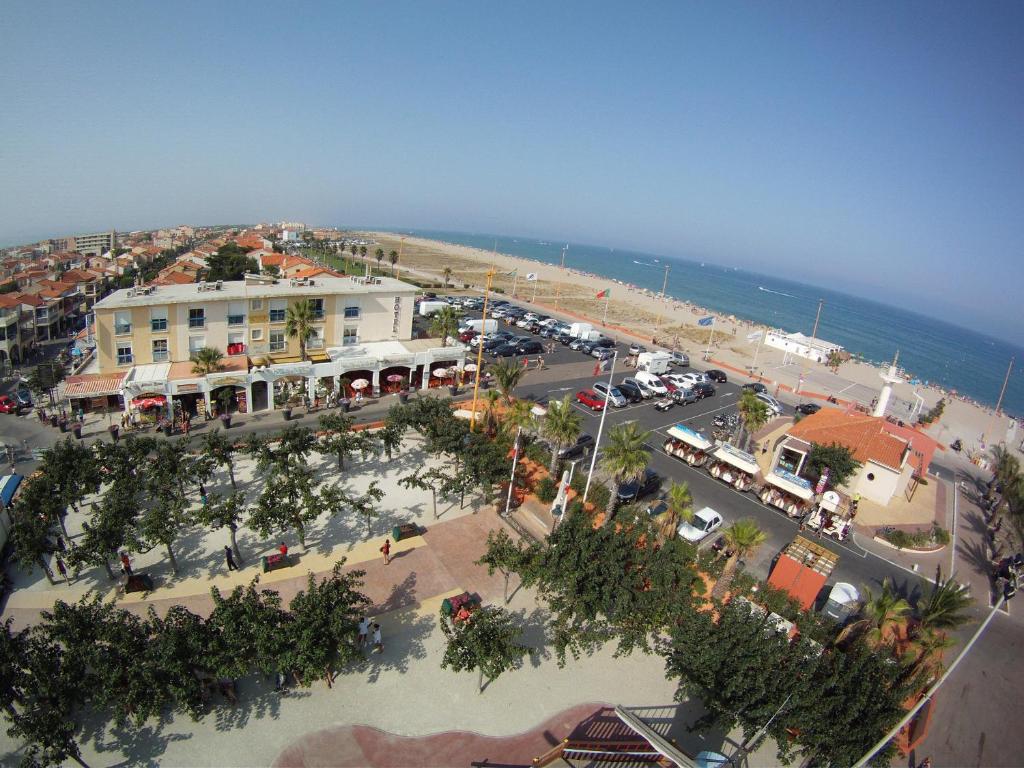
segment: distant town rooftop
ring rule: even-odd
[[[416,286],[394,278],[353,276],[341,277],[317,277],[305,279],[261,277],[248,277],[243,280],[152,286],[118,290],[96,303],[95,308],[99,310],[115,308],[149,306],[179,303],[197,303],[207,300],[220,300],[314,296],[318,294],[361,294],[372,293],[392,295],[419,291]]]

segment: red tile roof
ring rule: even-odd
[[[896,470],[901,468],[903,456],[908,447],[908,442],[887,432],[883,426],[886,422],[880,418],[858,414],[848,414],[836,409],[822,409],[816,413],[805,417],[791,428],[788,434],[811,443],[823,445],[839,444],[849,449],[856,460],[862,462],[871,461]]]
[[[179,285],[190,284],[195,281],[194,276],[184,271],[172,271],[163,273],[149,283],[149,285]]]
[[[64,395],[68,398],[74,398],[93,397],[116,394],[120,391],[122,381],[127,372],[105,375],[97,374],[86,374],[67,377],[64,381]]]

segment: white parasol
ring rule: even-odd
[[[365,379],[357,379],[350,384],[353,389],[360,390],[364,389],[369,386],[370,382]]]

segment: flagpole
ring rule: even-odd
[[[534,284],[534,288],[531,300],[531,303],[535,303],[539,282],[539,275],[535,274]]]
[[[518,269],[516,269],[513,274],[514,278],[513,284],[511,292],[512,298],[516,298],[516,288],[518,280]]]
[[[759,339],[757,348],[756,348],[752,366],[751,367],[751,373],[753,373],[757,366],[757,361],[760,349],[764,339],[766,335],[766,331],[762,331],[761,335]]]
[[[493,264],[487,274],[482,314],[480,339],[478,342],[477,367],[473,393],[473,400],[470,424],[470,431],[474,431],[479,388],[482,371],[483,337],[485,337],[488,302],[492,279],[495,273],[495,269]]]
[[[610,290],[605,290],[605,296],[606,302],[604,310],[604,315],[602,323],[605,327],[607,324],[607,318],[610,299]]]
[[[714,323],[714,316],[712,316],[711,329],[711,333],[709,337],[709,342],[705,354],[705,361],[710,360],[710,350],[713,338],[715,328]]]
[[[593,450],[591,463],[585,488],[581,503],[585,505],[596,462],[596,458],[602,434],[606,416],[609,409],[609,400],[617,357],[617,350],[615,350],[611,359],[612,360],[608,383],[608,387],[605,393],[604,405],[599,425],[599,430],[595,442]]]

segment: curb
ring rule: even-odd
[[[925,555],[934,554],[945,549],[949,545],[942,545],[929,549],[910,549],[898,547],[880,536],[876,535],[873,540],[897,551],[910,554],[918,554]]]

